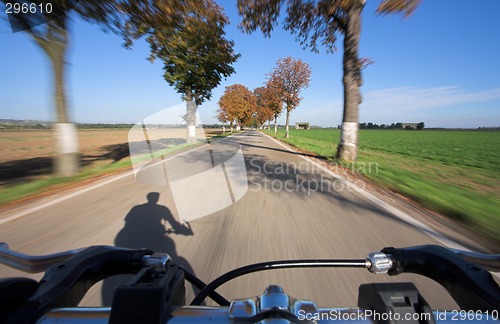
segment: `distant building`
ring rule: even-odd
[[[308,122],[297,122],[295,125],[295,129],[306,129],[306,130],[310,129],[310,123]]]
[[[417,130],[418,126],[419,123],[402,123],[402,127],[403,129],[412,130]]]

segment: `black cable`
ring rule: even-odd
[[[193,274],[181,267],[178,267],[183,270],[185,275],[185,278],[188,282],[192,284],[201,291],[205,288],[206,288],[207,285]],[[213,291],[207,295],[218,304],[222,306],[226,306],[229,305],[229,301],[215,291]]]
[[[264,262],[245,266],[235,269],[224,274],[214,280],[203,288],[193,300],[190,305],[201,305],[205,298],[213,293],[221,285],[237,277],[247,274],[260,271],[289,268],[320,267],[338,267],[361,268],[367,268],[367,261],[363,259],[364,260],[288,260]],[[229,306],[229,302],[225,303],[218,303],[222,306]]]

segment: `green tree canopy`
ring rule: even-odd
[[[125,26],[124,35],[127,40],[127,45],[131,45],[133,40],[144,36],[151,47],[150,60],[161,59],[164,64],[164,78],[187,102],[188,141],[193,142],[193,133],[189,129],[195,125],[195,114],[198,105],[211,98],[213,89],[219,85],[222,78],[226,78],[234,72],[232,65],[241,56],[233,51],[234,42],[225,38],[224,28],[229,22],[222,9],[212,0],[189,0],[185,1],[159,2],[140,2],[133,10],[138,16],[133,16],[129,23]]]

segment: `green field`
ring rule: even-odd
[[[359,159],[357,164],[344,166],[357,173],[361,173],[368,178],[381,185],[415,200],[425,207],[459,220],[475,231],[500,244],[500,131],[466,130],[432,130],[416,131],[394,130],[359,130]],[[311,130],[291,130],[290,139],[284,139],[284,131],[280,130],[277,137],[297,147],[327,158],[332,158],[336,151],[340,135],[340,130],[313,129]]]

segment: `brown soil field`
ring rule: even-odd
[[[52,158],[54,154],[55,140],[51,130],[9,130],[0,132],[0,186],[14,182],[26,181],[51,173]],[[88,166],[98,162],[104,163],[107,161],[113,163],[129,157],[128,137],[130,129],[78,129],[78,135],[82,166]],[[171,129],[167,130],[153,129],[147,131],[151,141],[163,138],[185,138],[186,129]],[[213,136],[222,132],[217,129],[205,129],[205,136]]]
[[[10,130],[10,131],[0,131],[0,163],[11,161],[40,157],[48,157],[53,156],[54,152],[55,142],[52,132],[49,130]],[[110,145],[122,144],[127,142],[128,129],[94,129],[90,130],[78,130],[80,149],[83,155],[94,155],[102,153]]]

